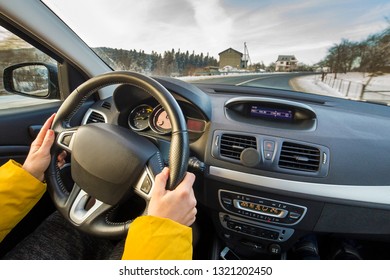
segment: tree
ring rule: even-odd
[[[338,73],[345,73],[354,70],[373,73],[379,71],[380,71],[390,65],[390,22],[388,19],[389,26],[384,30],[375,34],[370,35],[367,39],[360,42],[352,42],[346,39],[342,39],[340,43],[335,45],[329,49],[326,58],[321,62],[319,64],[330,67],[336,78]]]
[[[218,61],[214,58],[208,55],[204,57],[203,52],[199,55],[194,52],[190,55],[189,51],[183,52],[172,49],[169,51],[165,51],[163,55],[160,54],[154,51],[150,54],[145,53],[143,50],[132,50],[116,49],[103,47],[101,48],[94,48],[95,51],[104,61],[115,69],[130,70],[140,72],[147,74],[162,75],[170,75],[173,73],[180,75],[189,75],[193,74],[196,68],[211,66],[218,66]]]

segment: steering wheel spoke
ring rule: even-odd
[[[75,136],[77,132],[78,127],[72,127],[74,128],[64,130],[60,133],[59,134],[57,138],[57,145],[64,150],[70,153],[72,152],[72,148],[74,143]]]
[[[152,190],[154,185],[154,177],[148,167],[146,167],[140,178],[136,184],[134,188],[135,193],[146,201],[148,202],[151,198],[152,194]]]
[[[105,212],[112,208],[112,206],[104,203],[94,198],[89,195],[83,190],[75,184],[73,188],[72,194],[69,196],[68,203],[70,211],[69,212],[69,217],[71,221],[75,224],[79,226],[86,222],[88,219],[90,223],[94,218],[100,216],[100,214]]]

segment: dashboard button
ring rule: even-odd
[[[293,219],[295,219],[295,220],[300,218],[301,214],[294,212],[290,212],[289,217]]]
[[[271,244],[268,249],[270,250],[268,251],[272,254],[280,254],[281,252],[281,246],[277,244]]]
[[[264,143],[264,149],[265,151],[269,151],[273,152],[275,148],[275,142],[273,141],[265,140]]]
[[[273,156],[273,152],[269,151],[265,151],[264,156],[266,160],[271,160]]]
[[[232,199],[225,197],[224,198],[223,196],[222,201],[225,205],[232,205]]]

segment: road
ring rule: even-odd
[[[35,105],[58,101],[56,100],[50,100],[35,98],[27,97],[11,94],[7,95],[0,95],[0,109],[5,109]]]
[[[266,73],[262,74],[245,75],[229,76],[231,75],[223,76],[219,76],[215,78],[210,78],[193,81],[193,83],[216,83],[236,85],[238,86],[240,85],[258,87],[278,88],[279,89],[294,90],[290,84],[290,80],[296,77],[304,75],[308,75],[308,73]]]

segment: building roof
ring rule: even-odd
[[[297,61],[297,60],[294,55],[279,55],[277,61]]]
[[[242,57],[243,53],[240,52],[231,48],[229,48],[219,53],[219,55],[220,55],[226,52],[231,52],[232,51],[237,53],[241,55]]]

